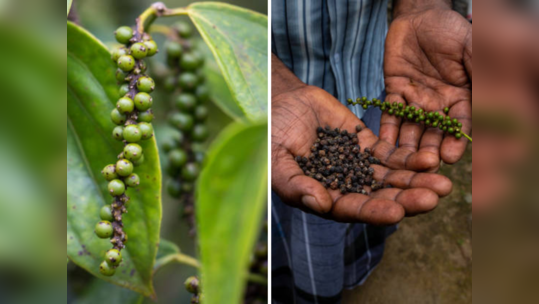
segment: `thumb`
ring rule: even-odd
[[[272,188],[285,203],[293,207],[299,208],[305,211],[321,214],[327,213],[332,209],[333,201],[327,190],[323,187],[321,183],[313,178],[306,176],[294,159],[293,156],[288,153],[274,160],[272,166]]]

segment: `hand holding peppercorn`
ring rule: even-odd
[[[430,173],[415,173],[437,164],[431,163],[439,161],[429,153],[414,152],[401,148],[397,148],[378,139],[369,129],[364,129],[355,135],[362,150],[370,146],[375,156],[381,160],[382,165],[372,165],[374,179],[395,187],[376,191],[370,196],[356,193],[343,195],[337,190],[328,190],[317,180],[305,175],[296,161],[295,156],[308,157],[311,153],[311,148],[317,137],[317,127],[326,125],[356,134],[356,125],[364,126],[361,121],[331,95],[321,89],[301,84],[297,78],[284,78],[283,87],[274,84],[273,92],[282,92],[273,96],[272,115],[272,187],[285,203],[308,212],[312,212],[337,221],[350,222],[360,222],[376,224],[391,224],[399,222],[406,215],[412,215],[432,210],[437,204],[439,196],[444,196],[450,193],[452,185],[448,178]],[[279,68],[287,70],[273,71],[274,75],[281,73],[291,73],[274,58],[273,69]],[[291,84],[291,90],[281,89]]]
[[[447,6],[425,10],[420,7],[407,7],[398,4],[395,8],[395,19],[392,23],[387,37],[384,67],[387,96],[386,100],[391,103],[395,102],[417,107],[429,112],[434,111],[443,113],[444,108],[449,108],[447,114],[462,123],[462,131],[469,134],[471,127],[472,43],[472,25],[464,18]],[[399,145],[413,151],[422,151],[439,155],[445,163],[454,163],[462,157],[468,140],[456,137],[433,128],[426,128],[422,125],[399,117],[390,113],[383,113],[381,123],[380,138],[394,145],[399,139]]]

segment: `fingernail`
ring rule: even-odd
[[[321,213],[321,209],[320,205],[314,196],[313,196],[305,195],[307,196],[303,196],[301,200],[304,205],[305,206],[314,211],[318,213]]]

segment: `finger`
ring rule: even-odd
[[[427,151],[423,151],[413,152],[408,149],[402,148],[398,148],[384,141],[377,141],[372,147],[373,153],[376,158],[380,159],[381,163],[390,168],[395,169],[404,169],[416,171],[428,171],[438,167],[440,162],[438,154]]]
[[[421,188],[408,189],[404,190],[395,188],[383,189],[372,193],[370,196],[381,199],[392,200],[403,206],[407,216],[412,216],[432,211],[438,204],[439,199],[438,195],[429,189]]]
[[[381,182],[385,185],[389,184],[394,187],[402,189],[423,188],[431,190],[441,197],[446,196],[452,192],[452,183],[450,179],[442,175],[433,173],[421,173],[405,170],[392,170],[383,166],[375,165],[371,165],[374,169],[374,174],[373,176],[376,181]]]
[[[331,215],[334,220],[340,222],[359,222],[377,225],[392,225],[401,221],[405,215],[405,210],[401,205],[392,200],[373,198],[365,195],[353,193],[355,194],[348,194],[343,196],[336,201],[332,210],[331,211]]]
[[[401,118],[397,118],[395,115],[391,115],[383,111],[380,124],[380,138],[385,141],[395,146],[398,138],[401,122]],[[387,101],[391,102],[396,102],[406,104],[404,100],[400,95],[396,94],[389,94],[386,98]]]
[[[420,140],[423,134],[424,129],[422,124],[411,122],[403,122],[401,127],[398,146],[404,149],[408,150],[412,152],[417,152],[419,146]]]
[[[290,153],[281,153],[281,155],[272,162],[272,188],[284,202],[292,206],[300,208],[307,208],[312,210],[317,213],[326,213],[332,208],[332,200],[329,194],[319,181],[305,175]]]
[[[439,157],[440,149],[443,138],[443,132],[437,128],[427,127],[421,139],[419,152],[424,155],[429,153],[437,158],[437,165],[426,171],[432,172],[436,172],[439,168],[440,161]]]
[[[446,134],[442,142],[441,149],[441,157],[443,161],[449,164],[453,164],[459,160],[465,152],[468,141],[465,137],[458,139],[452,134]],[[456,118],[458,121],[462,123],[462,132],[470,135],[471,127],[471,104],[469,100],[463,100],[458,102],[450,108],[449,116],[452,118]]]

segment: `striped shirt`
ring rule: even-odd
[[[388,27],[387,22],[387,0],[273,0],[272,5],[272,52],[297,76],[305,83],[319,87],[333,95],[345,105],[347,99],[365,96],[370,99],[379,96],[384,89],[383,66],[384,43]],[[364,110],[356,105],[350,108],[361,119]]]
[[[387,30],[387,1],[362,0],[272,0],[272,52],[297,76],[305,83],[320,87],[333,95],[345,105],[347,99],[363,96],[384,100],[383,59],[384,43]],[[345,224],[327,220],[284,204],[277,195],[272,193],[272,303],[340,303],[342,288],[352,288],[363,283],[382,258],[386,239],[397,227],[376,227],[361,223]],[[357,106],[348,108],[364,121],[373,132],[378,133],[381,113],[376,107],[365,111]]]

